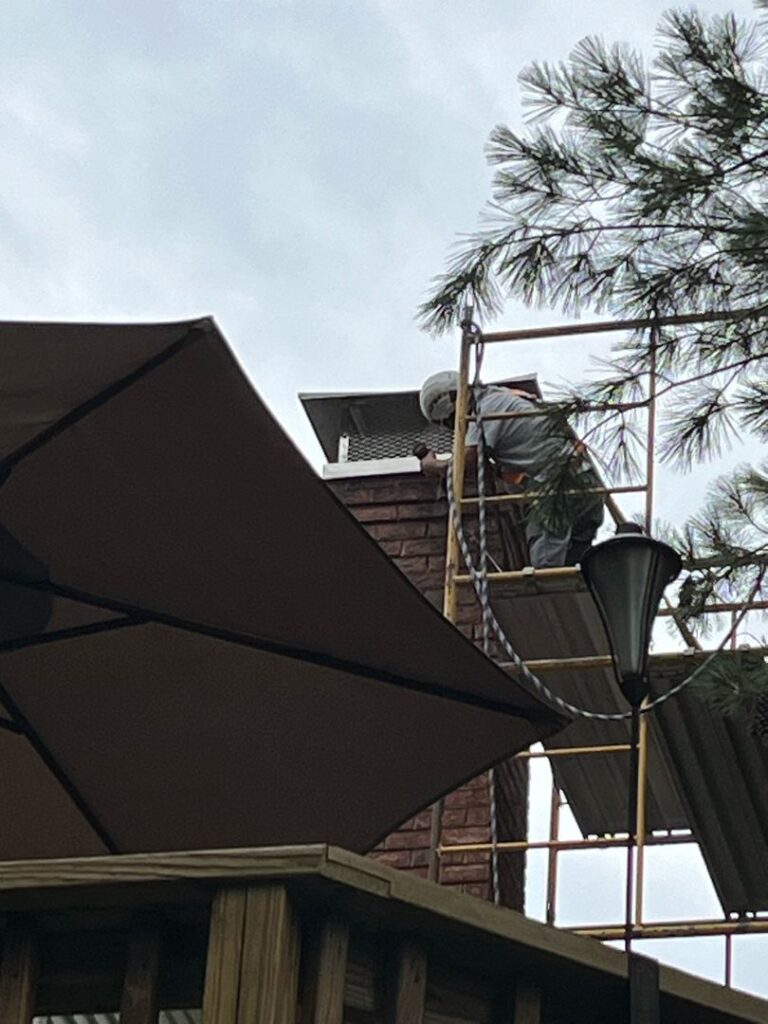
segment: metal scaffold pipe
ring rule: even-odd
[[[659,388],[658,352],[664,328],[710,324],[768,316],[768,306],[747,309],[608,320],[484,333],[466,318],[463,324],[450,483],[448,496],[452,511],[449,515],[445,572],[444,615],[456,623],[459,587],[476,586],[484,613],[491,617],[488,585],[509,588],[499,593],[522,597],[545,597],[561,593],[583,592],[587,585],[578,566],[486,571],[484,541],[485,508],[514,508],[546,495],[530,491],[485,495],[485,486],[478,483],[478,495],[464,496],[467,424],[483,422],[549,415],[550,407],[537,406],[525,410],[487,413],[471,403],[471,388],[480,387],[479,371],[485,343],[540,340],[623,331],[650,331],[646,395],[638,400],[583,404],[574,408],[563,402],[563,412],[585,413],[646,412],[644,483],[612,487],[590,487],[585,493],[603,495],[605,506],[618,526],[628,521],[615,500],[618,494],[643,494],[645,530],[650,536],[654,510],[656,419],[657,405],[667,388]],[[622,848],[628,851],[624,922],[620,924],[585,926],[567,929],[605,941],[623,939],[628,950],[635,939],[712,935],[725,936],[725,977],[728,984],[732,977],[732,935],[768,932],[768,916],[735,920],[644,922],[647,847],[696,843],[693,833],[688,829],[648,832],[649,715],[636,708],[632,741],[584,745],[523,752],[516,756],[522,762],[544,757],[553,760],[589,755],[631,754],[633,766],[626,833],[571,840],[559,838],[561,809],[565,800],[553,779],[548,841],[512,840],[446,845],[441,843],[440,804],[435,805],[430,844],[429,878],[437,878],[440,859],[476,853],[499,855],[541,850],[548,853],[546,921],[553,925],[556,920],[558,861],[560,853],[580,850]],[[650,669],[690,663],[685,679],[641,709],[645,711],[678,692],[722,650],[704,651],[679,611],[668,602],[657,614],[673,617],[688,650],[651,656]],[[609,670],[615,665],[610,653],[568,657],[521,659],[497,625],[497,633],[507,656],[517,660],[498,663],[505,671],[531,679],[533,673],[573,671]],[[480,569],[475,568],[461,525],[461,512],[479,513],[481,548]],[[756,588],[745,601],[711,603],[702,613],[739,612],[732,634],[747,610],[768,610],[768,600],[756,600]],[[606,720],[621,716],[600,714],[568,705],[574,714]],[[475,384],[470,385],[470,363],[476,358]],[[536,687],[551,695],[551,691],[535,677]],[[754,654],[768,654],[768,647],[754,647]],[[463,572],[460,562],[462,551],[469,568]]]
[[[477,340],[481,344],[511,341],[545,340],[554,338],[578,335],[649,329],[653,327],[682,326],[730,321],[768,315],[768,306],[735,310],[663,316],[608,320],[583,323],[514,329],[509,331],[483,332]]]

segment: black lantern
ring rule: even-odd
[[[619,686],[632,707],[639,707],[648,692],[647,662],[652,627],[665,587],[676,578],[682,567],[680,556],[669,546],[647,536],[637,524],[628,523],[618,526],[616,536],[591,548],[582,559],[581,570],[596,603],[608,636]]]

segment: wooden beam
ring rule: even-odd
[[[285,886],[266,885],[220,891],[213,905],[203,1006],[203,1024],[294,1024],[297,1006],[300,933]]]
[[[247,889],[222,889],[216,897],[212,908],[202,1012],[202,1024],[237,1024]]]
[[[30,1024],[35,1010],[35,1001],[39,968],[38,946],[31,923],[23,917],[15,918],[11,917],[6,926],[3,943],[2,959],[0,963],[0,1021],[4,1024]]]
[[[80,906],[127,904],[157,905],[172,900],[201,903],[209,901],[213,885],[227,886],[254,883],[259,879],[302,877],[323,873],[328,858],[328,848],[324,843],[289,846],[111,856],[0,862],[0,911],[24,910],[44,897],[46,909]]]
[[[286,888],[282,886],[265,886],[248,888],[243,940],[240,994],[237,1024],[295,1024],[297,1004],[300,943],[300,932]]]
[[[523,983],[517,985],[515,997],[514,1024],[541,1024],[542,1019],[541,1010],[541,992],[539,988]]]
[[[344,1024],[344,1000],[349,940],[349,929],[344,923],[330,920],[324,923],[311,943],[302,1002],[302,1024]]]
[[[158,995],[161,946],[161,918],[154,914],[143,914],[136,917],[131,930],[128,957],[123,985],[120,1013],[120,1024],[156,1024],[158,1015]]]
[[[395,961],[395,970],[394,989],[390,1019],[392,1024],[423,1024],[425,1004],[427,973],[427,960],[424,951],[413,943],[406,941],[400,946]]]

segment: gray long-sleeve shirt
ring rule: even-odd
[[[497,420],[487,420],[483,422],[483,432],[486,446],[490,449],[496,462],[517,472],[524,472],[534,481],[545,479],[547,469],[554,460],[561,460],[573,451],[573,445],[563,437],[551,434],[549,424],[544,416],[527,415],[517,418]],[[518,396],[507,388],[494,386],[484,386],[476,399],[481,415],[502,412],[528,412],[535,407],[535,401]],[[466,445],[477,446],[479,432],[477,422],[473,421],[467,427]]]

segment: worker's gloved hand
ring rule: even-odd
[[[438,460],[433,450],[428,450],[426,454],[420,459],[422,473],[428,476],[440,476],[444,475],[448,464],[446,460]]]

